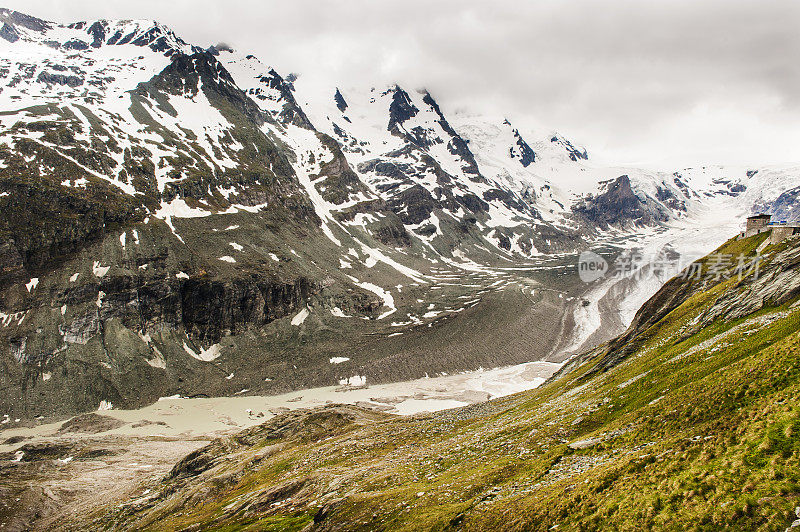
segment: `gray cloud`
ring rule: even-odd
[[[520,123],[555,128],[576,138],[601,156],[672,166],[702,162],[762,163],[800,159],[800,21],[800,3],[793,0],[740,1],[550,0],[531,1],[377,0],[296,0],[284,2],[176,0],[167,4],[157,0],[122,1],[74,0],[70,2],[26,0],[7,2],[10,7],[52,20],[67,21],[96,18],[155,18],[169,25],[189,41],[206,45],[221,41],[252,52],[282,72],[296,71],[318,83],[373,86],[396,81],[410,87],[428,87],[447,111],[462,107],[505,115]]]

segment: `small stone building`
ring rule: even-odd
[[[758,214],[747,218],[746,222],[745,237],[752,236],[770,230],[769,224],[772,216],[768,214]]]

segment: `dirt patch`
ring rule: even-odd
[[[86,434],[94,434],[109,431],[120,427],[126,425],[126,423],[118,419],[93,413],[88,413],[77,416],[65,422],[58,430],[57,434],[77,433]]]

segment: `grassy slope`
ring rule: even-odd
[[[734,287],[732,279],[698,292],[648,330],[642,347],[612,370],[583,378],[601,356],[590,357],[573,371],[536,390],[470,409],[408,419],[381,418],[335,430],[330,438],[271,438],[233,450],[211,470],[187,480],[164,482],[159,496],[100,519],[161,530],[180,529],[196,522],[229,530],[300,529],[317,519],[319,529],[381,529],[404,530],[463,528],[469,530],[516,529],[547,530],[556,523],[560,529],[640,529],[709,530],[721,528],[783,530],[794,520],[794,509],[800,502],[800,310],[790,308],[792,301],[778,308],[765,308],[736,322],[716,322],[683,340],[682,331],[722,293]],[[729,243],[719,251],[753,253],[759,238]],[[573,449],[567,444],[594,438],[587,448]]]

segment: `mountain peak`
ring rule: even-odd
[[[157,52],[189,51],[187,43],[177,36],[172,29],[154,20],[144,19],[114,20],[101,19],[94,21],[84,21],[68,24],[68,28],[83,31],[92,38],[91,47],[96,48],[105,45],[121,45],[130,44],[142,47],[146,46]],[[193,51],[198,51],[197,47],[191,47]]]
[[[565,150],[570,160],[576,162],[579,160],[587,160],[589,159],[587,150],[582,147],[577,147],[570,141],[558,133],[554,133],[550,139],[550,143],[557,145]]]
[[[129,44],[141,47],[148,47],[157,52],[170,54],[179,51],[189,53],[200,49],[189,46],[168,27],[154,20],[144,19],[111,20],[103,19],[75,22],[63,25],[41,19],[2,7],[0,11],[0,21],[3,25],[0,29],[0,37],[11,43],[19,41],[42,43],[51,48],[69,51],[86,50],[107,45],[124,45]]]
[[[53,26],[53,23],[41,19],[16,11],[5,8],[0,8],[0,22],[7,24],[19,26],[32,31],[41,32],[48,30]]]
[[[392,100],[389,109],[389,116],[388,131],[396,130],[397,126],[417,115],[419,110],[412,102],[410,97],[407,92],[396,84],[386,92],[392,92]]]
[[[211,46],[206,50],[216,56],[218,56],[222,52],[234,53],[234,49],[226,43],[221,42]]]

